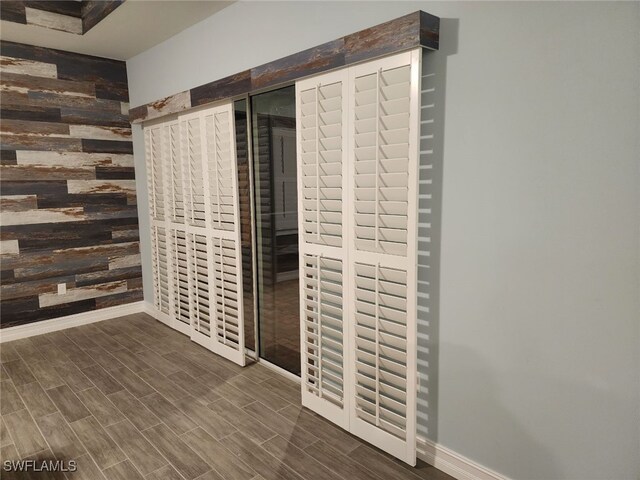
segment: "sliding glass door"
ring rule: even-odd
[[[299,285],[297,195],[296,140],[295,121],[295,88],[291,86],[251,97],[251,120],[255,203],[254,207],[256,243],[258,341],[260,357],[296,375],[300,374]]]

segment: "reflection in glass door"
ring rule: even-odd
[[[296,162],[295,101],[295,86],[251,96],[252,132],[256,237],[259,353],[262,358],[293,373],[300,375],[299,285],[298,280],[298,238]]]

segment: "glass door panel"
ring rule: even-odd
[[[259,353],[262,358],[299,376],[300,367],[299,291],[296,147],[295,116],[295,86],[251,96],[252,134],[255,205],[256,238]]]

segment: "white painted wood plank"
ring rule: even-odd
[[[18,240],[2,240],[0,243],[0,255],[4,256],[7,255],[15,255],[19,254],[19,247]]]
[[[84,208],[80,207],[70,207],[66,208],[36,209],[16,212],[4,211],[0,213],[0,224],[4,226],[49,223],[72,222],[85,220]]]
[[[127,291],[127,280],[121,280],[123,281],[111,282],[103,284],[69,289],[66,294],[60,295],[56,293],[47,293],[39,295],[39,304],[40,308],[89,299],[102,297],[119,293],[123,293]]]
[[[80,18],[69,16],[28,7],[25,8],[27,25],[34,25],[76,34],[82,34],[82,19]]]
[[[69,125],[70,137],[75,138],[107,140],[129,140],[131,137],[131,129],[127,128],[102,126],[86,125]]]
[[[39,151],[17,150],[16,155],[18,165],[63,165],[66,167],[76,167],[107,166],[130,167],[134,166],[133,155],[129,154],[96,153],[74,152],[61,152]]]
[[[109,270],[138,266],[141,264],[141,254],[133,254],[135,255],[130,255],[118,257],[109,260]]]
[[[54,64],[6,56],[0,56],[0,67],[4,73],[10,73],[34,76],[50,78],[57,78],[57,66]]]
[[[135,194],[136,192],[135,180],[69,180],[67,183],[68,193],[75,194],[106,193],[124,193]]]

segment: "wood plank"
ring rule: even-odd
[[[117,140],[115,141],[127,140],[131,138],[131,129],[124,127],[118,127],[94,125],[72,125],[67,126],[70,136],[75,138],[105,140]]]
[[[53,402],[58,408],[67,421],[70,423],[83,418],[90,416],[90,412],[84,406],[79,399],[67,385],[61,386],[47,390],[47,393]]]
[[[133,152],[132,141],[126,141],[104,140],[85,139],[81,139],[82,151],[92,153],[105,153],[128,154],[132,154]]]
[[[205,84],[190,90],[191,106],[193,107],[210,103],[226,98],[246,93],[251,90],[251,70],[246,70],[216,81]],[[154,118],[150,110],[146,113],[149,119]],[[130,111],[130,120],[132,115],[132,111]],[[133,114],[138,113],[134,111]]]
[[[13,134],[0,134],[0,140],[3,149],[12,150],[29,150],[52,151],[63,151],[80,152],[83,148],[82,139],[58,137],[44,137],[31,135]],[[132,153],[130,152],[121,152],[124,153]]]
[[[178,436],[197,427],[197,424],[193,421],[179,409],[161,395],[156,393],[140,398],[141,402],[159,418],[163,419],[163,423],[173,430]]]
[[[88,415],[88,417],[69,423],[72,429],[83,444],[98,466],[103,470],[115,464],[126,460],[126,456],[122,451],[115,443],[94,417]]]
[[[108,166],[133,168],[133,155],[127,154],[97,153],[75,152],[50,152],[21,150],[16,152],[17,164],[24,165],[67,166],[65,167],[89,167]]]
[[[3,363],[3,367],[8,376],[15,386],[18,386],[30,383],[36,381],[35,377],[33,375],[27,366],[27,364],[21,359]]]
[[[0,66],[3,72],[23,75],[27,75],[50,78],[57,78],[57,68],[55,64],[41,62],[5,56],[0,56]]]
[[[261,443],[276,435],[276,433],[265,425],[260,422],[243,410],[235,406],[226,399],[223,398],[208,405],[208,408],[217,416],[227,421],[233,425],[245,435],[257,443]]]
[[[265,442],[261,445],[263,448],[282,461],[282,462],[308,480],[323,480],[335,476],[329,469],[305,453],[304,451],[297,447],[295,443],[289,441],[284,438],[277,436]]]
[[[151,118],[163,116],[169,113],[175,113],[191,108],[191,96],[190,91],[185,91],[151,103],[147,105],[149,118]]]
[[[74,96],[90,98],[95,98],[95,86],[92,82],[82,81],[67,80],[56,78],[37,77],[6,72],[2,72],[0,76],[0,80],[2,84],[2,91],[30,93],[33,92],[47,92],[67,96]]]
[[[110,193],[135,193],[135,180],[70,180],[67,182],[68,188],[68,192],[72,194]]]
[[[44,293],[39,295],[39,301],[40,307],[45,307],[88,299],[92,298],[96,298],[108,295],[127,291],[127,285],[126,281],[117,281],[97,285],[93,285],[85,287],[79,287],[68,289],[66,293],[61,295],[54,293]]]
[[[4,180],[26,180],[30,181],[47,180],[67,180],[71,179],[78,180],[84,179],[91,180],[96,179],[96,170],[92,167],[82,167],[70,168],[62,166],[43,166],[21,165],[16,165],[6,166],[0,166],[0,174]]]
[[[15,387],[12,381],[8,380],[3,380],[0,384],[0,414],[4,416],[13,412],[24,409],[26,408]]]
[[[142,432],[147,439],[160,451],[186,480],[192,480],[209,471],[210,467],[189,447],[165,425],[161,424],[150,428]]]
[[[80,18],[82,17],[81,8],[81,2],[73,0],[57,0],[53,2],[49,0],[27,0],[23,2],[28,7],[48,11],[64,15]]]
[[[240,432],[236,432],[224,438],[223,446],[229,450],[248,465],[255,471],[260,473],[266,480],[300,480],[303,478],[290,468],[260,446],[252,441]]]
[[[37,423],[42,433],[55,455],[59,460],[64,459],[64,460],[75,459],[86,453],[86,450],[69,426],[61,414],[58,412],[50,415],[38,418]]]
[[[124,415],[138,430],[143,431],[151,427],[160,423],[160,421],[152,412],[130,393],[126,390],[121,390],[121,391],[108,395],[108,397]]]
[[[101,391],[96,388],[90,388],[77,393],[77,395],[98,422],[104,427],[117,423],[124,420],[124,416],[120,411]]]
[[[0,113],[3,119],[24,120],[47,122],[62,122],[61,110],[60,108],[52,107],[47,107],[27,105],[15,105],[4,102],[0,107]]]
[[[192,397],[187,397],[173,402],[179,408],[196,423],[216,439],[220,439],[236,431],[236,427],[222,418],[212,415],[212,411],[197,401]]]
[[[0,210],[9,211],[22,211],[36,209],[38,208],[37,203],[37,199],[36,195],[4,195],[0,197]]]
[[[39,452],[47,448],[47,444],[30,414],[27,409],[23,409],[3,416],[3,419],[17,450],[21,457],[25,457]]]
[[[106,427],[106,430],[113,439],[128,457],[139,471],[145,476],[167,464],[167,462],[143,435],[142,435],[128,420],[125,420]]]
[[[17,386],[16,388],[32,417],[36,419],[40,417],[48,415],[57,412],[57,408],[53,403],[37,381],[34,382]]]
[[[111,480],[145,480],[138,471],[133,465],[130,461],[126,460],[104,470],[104,474]]]
[[[122,4],[124,0],[86,0],[82,2],[82,17],[83,33],[87,32],[101,21],[114,10]]]
[[[0,448],[8,446],[13,444],[13,440],[10,436],[5,423],[1,416],[0,418]]]
[[[251,89],[255,90],[289,82],[298,78],[340,67],[345,64],[344,43],[343,38],[318,46],[251,69]]]
[[[0,4],[0,16],[2,20],[22,24],[26,24],[26,20],[25,7],[24,1],[3,0]]]
[[[93,366],[82,369],[82,373],[105,395],[108,395],[123,390],[124,388],[117,380],[99,365],[95,365]]]
[[[305,448],[319,440],[314,434],[307,431],[290,422],[284,417],[278,414],[264,405],[259,400],[242,409],[256,420],[260,422],[279,435],[290,440],[294,444],[301,448]]]
[[[48,360],[31,362],[29,367],[36,379],[45,390],[63,385],[65,384],[64,380],[58,375],[56,366]]]
[[[215,439],[201,428],[197,428],[182,435],[181,438],[193,451],[203,459],[217,472],[223,476],[226,480],[249,480],[256,475],[255,471],[241,460],[238,459],[223,447],[222,443]]]
[[[33,25],[75,34],[82,34],[82,19],[53,12],[41,10],[40,9],[25,7],[26,20],[28,25]]]
[[[73,476],[73,480],[106,480],[104,476],[90,455],[88,453],[77,458],[77,469]]]

